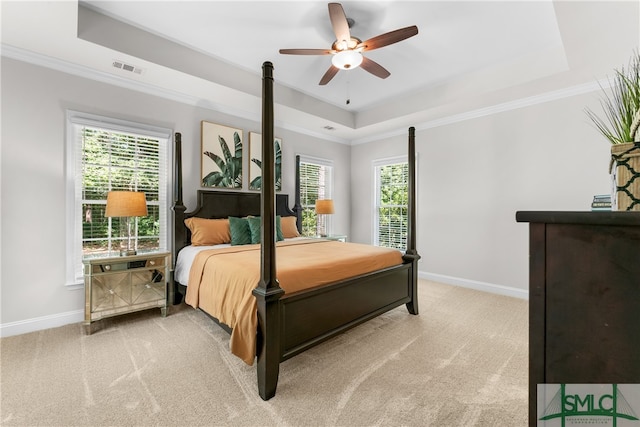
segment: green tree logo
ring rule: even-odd
[[[561,426],[565,427],[567,419],[570,419],[572,425],[579,424],[593,424],[595,417],[604,417],[611,418],[612,424],[615,427],[618,419],[624,419],[634,421],[639,421],[638,417],[629,403],[620,391],[617,384],[612,384],[612,389],[611,394],[606,392],[602,393],[568,393],[566,389],[566,384],[561,384],[559,389],[545,409],[544,414],[539,419],[541,422],[558,418],[561,422]],[[587,387],[593,388],[594,384]]]

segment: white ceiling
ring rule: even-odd
[[[356,21],[351,34],[363,40],[403,27],[418,25],[418,36],[364,54],[390,70],[391,76],[383,81],[361,69],[342,71],[325,87],[317,84],[330,64],[330,56],[279,55],[279,48],[329,48],[334,40],[326,2],[310,1],[86,1],[80,11],[75,1],[45,2],[2,2],[2,51],[23,58],[25,52],[98,72],[143,88],[195,99],[197,104],[256,119],[259,109],[261,66],[264,61],[273,61],[276,85],[277,125],[348,143],[359,142],[415,126],[545,93],[552,93],[592,82],[630,56],[630,47],[638,46],[639,10],[637,2],[549,1],[342,1],[346,15]],[[142,69],[140,74],[129,73],[112,67],[115,59]]]
[[[251,2],[236,1],[218,2],[142,2],[88,1],[87,5],[110,16],[220,59],[250,72],[259,73],[262,61],[273,61],[278,82],[314,97],[353,111],[363,110],[405,93],[437,84],[451,77],[473,72],[500,63],[510,62],[522,55],[522,51],[537,53],[553,47],[563,47],[552,4],[548,1],[532,3],[474,2],[342,2],[346,15],[356,21],[351,33],[362,40],[406,26],[418,25],[419,34],[400,43],[369,52],[367,56],[389,69],[391,76],[383,81],[361,69],[342,72],[324,88],[317,83],[330,65],[330,56],[294,56],[278,54],[279,48],[330,48],[335,39],[329,19],[327,1]],[[351,102],[347,108],[344,101],[351,97]]]

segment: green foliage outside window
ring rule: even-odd
[[[83,255],[95,254],[119,249],[124,221],[119,218],[105,218],[105,213],[107,193],[112,190],[141,191],[145,193],[148,215],[136,219],[138,231],[138,249],[159,249],[160,222],[159,201],[159,141],[133,135],[112,132],[100,129],[84,128],[83,132],[82,157],[82,229]]]
[[[399,163],[388,165],[378,167],[379,190],[378,219],[378,245],[385,246],[403,250],[406,248],[408,209],[408,163]]]
[[[329,198],[328,188],[331,172],[331,167],[307,162],[301,162],[300,169],[300,185],[302,213],[302,236],[314,236],[318,234],[318,217],[315,211],[315,200]]]
[[[317,235],[317,215],[315,212],[314,206],[310,208],[304,208],[302,212],[302,236],[313,236]]]

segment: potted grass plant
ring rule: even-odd
[[[604,116],[599,116],[591,110],[587,109],[587,114],[600,132],[611,144],[611,170],[613,182],[612,209],[619,210],[640,211],[640,54],[637,50],[632,57],[627,68],[616,69],[613,77],[610,81],[610,91],[604,91],[604,96],[601,100]]]

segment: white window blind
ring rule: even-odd
[[[322,215],[318,216],[315,211],[315,202],[319,199],[331,199],[331,193],[333,165],[331,161],[300,155],[300,191],[302,211],[302,236],[313,236],[318,235],[320,229],[325,230],[327,234],[330,234],[330,220],[327,215]]]
[[[68,177],[68,222],[68,280],[72,283],[78,283],[82,276],[82,257],[117,255],[123,238],[121,218],[105,218],[107,192],[114,190],[140,191],[145,193],[148,216],[135,218],[133,234],[139,236],[133,243],[139,252],[167,249],[168,199],[167,173],[168,169],[168,146],[171,134],[170,130],[153,127],[75,112],[67,112],[69,134],[67,171]]]
[[[374,168],[376,189],[374,232],[374,245],[389,247],[406,251],[406,246],[408,219],[408,164],[406,157],[402,157],[374,162]]]

